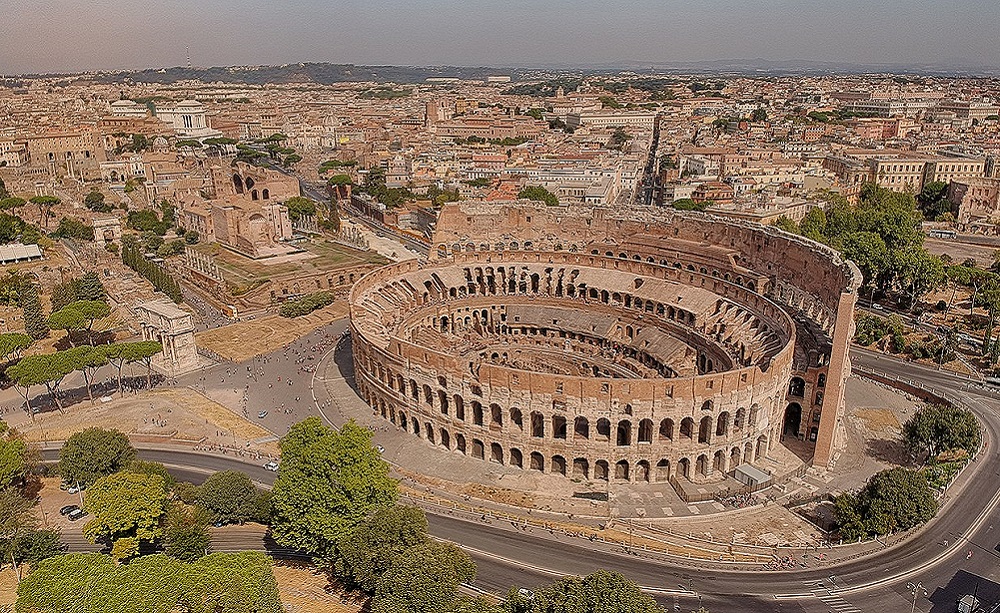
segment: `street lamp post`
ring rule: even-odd
[[[912,596],[911,609],[911,613],[914,613],[915,609],[915,604],[917,596],[921,593],[924,597],[928,597],[928,592],[924,587],[921,582],[914,583],[910,582],[906,586],[910,591]]]

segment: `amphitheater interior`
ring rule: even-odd
[[[440,216],[429,261],[391,264],[366,275],[351,290],[351,319],[356,377],[361,395],[384,419],[442,449],[483,461],[582,479],[639,482],[710,482],[746,464],[760,464],[782,440],[793,440],[808,452],[807,463],[827,464],[839,445],[844,382],[850,371],[848,351],[859,272],[824,246],[762,226],[660,210],[547,207],[525,202],[448,204]]]

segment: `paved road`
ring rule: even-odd
[[[790,572],[751,572],[699,569],[680,562],[657,562],[623,554],[598,553],[566,537],[519,531],[507,525],[465,521],[452,517],[432,515],[430,521],[432,535],[465,545],[479,565],[478,587],[502,593],[511,585],[532,586],[553,580],[551,570],[558,574],[581,574],[600,568],[619,570],[653,592],[661,602],[672,608],[675,603],[684,611],[697,607],[699,600],[714,613],[730,611],[804,612],[905,611],[911,605],[907,581],[921,581],[929,593],[929,599],[919,595],[916,611],[953,612],[957,598],[978,588],[981,597],[996,592],[995,599],[1000,601],[997,546],[1000,539],[1000,513],[997,509],[997,478],[1000,474],[1000,454],[996,442],[1000,436],[1000,393],[943,371],[920,367],[857,349],[852,358],[861,366],[916,380],[950,394],[963,396],[979,413],[986,431],[987,447],[948,496],[957,498],[922,533],[881,556],[858,560],[836,567],[806,568]],[[214,470],[242,469],[262,484],[272,484],[275,474],[236,459],[187,452],[142,450],[139,457],[168,464],[179,478],[198,482]],[[260,537],[247,537],[247,546],[261,547]]]

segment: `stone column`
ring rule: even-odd
[[[827,385],[814,454],[813,465],[823,467],[828,466],[836,447],[837,432],[842,426],[844,409],[843,404],[845,386],[851,371],[849,355],[850,345],[854,330],[854,308],[857,295],[853,292],[846,292],[841,294],[838,305],[836,322],[833,334],[832,345],[827,378]]]

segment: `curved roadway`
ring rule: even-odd
[[[908,582],[922,582],[929,595],[917,594],[916,611],[955,612],[957,598],[978,588],[981,597],[995,590],[1000,601],[1000,584],[994,583],[999,559],[1000,522],[998,480],[1000,476],[1000,454],[995,443],[1000,435],[1000,394],[950,374],[855,349],[852,355],[856,364],[922,383],[926,387],[964,398],[978,413],[987,435],[984,450],[951,490],[945,508],[921,533],[884,553],[838,565],[789,571],[742,571],[705,569],[677,562],[654,561],[627,555],[596,552],[567,537],[519,531],[506,524],[487,524],[440,515],[428,515],[432,535],[458,543],[467,549],[480,567],[476,587],[503,594],[511,585],[534,586],[566,574],[585,574],[600,568],[620,571],[643,586],[670,608],[688,611],[702,603],[714,613],[742,611],[820,612],[905,611],[912,605]],[[276,474],[233,458],[176,450],[140,449],[140,458],[165,463],[178,478],[199,483],[206,475],[219,470],[242,470],[262,484],[271,485]],[[260,534],[246,536],[246,548],[261,548]],[[54,459],[56,451],[45,451],[45,459]]]

